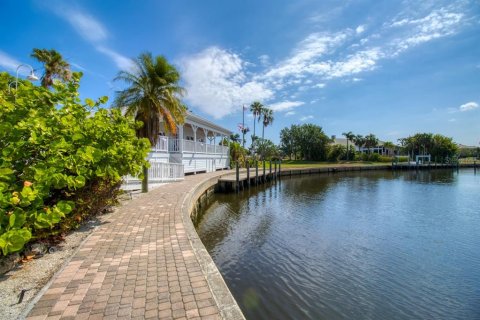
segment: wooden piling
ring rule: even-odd
[[[237,160],[236,163],[236,192],[238,193],[240,188],[239,175],[239,164]]]
[[[254,161],[256,162],[255,179],[255,185],[258,185],[258,160]]]
[[[269,179],[273,178],[272,177],[272,162],[273,161],[269,160]]]
[[[250,165],[248,159],[246,164],[247,170],[247,187],[250,187]]]
[[[265,177],[266,173],[266,163],[264,159],[263,162],[263,172],[262,181],[264,182],[266,181]]]

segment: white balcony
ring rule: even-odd
[[[180,139],[174,139],[162,136],[161,136],[157,142],[157,143],[152,149],[157,152],[167,152],[174,153],[185,152],[194,153],[213,154],[217,154],[228,155],[229,149],[227,146],[224,146],[202,142],[198,142],[190,140]]]

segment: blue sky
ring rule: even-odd
[[[14,72],[19,63],[28,63],[39,69],[39,64],[29,57],[33,48],[56,48],[71,64],[73,69],[84,72],[80,96],[94,98],[107,95],[113,100],[115,93],[124,84],[112,81],[119,70],[131,67],[130,60],[145,51],[164,55],[181,70],[183,86],[188,90],[184,100],[193,112],[234,130],[242,120],[241,107],[257,100],[274,109],[275,123],[266,129],[266,137],[278,142],[280,129],[291,124],[314,123],[322,126],[327,134],[340,136],[342,132],[349,131],[359,134],[373,133],[383,140],[393,141],[417,132],[429,132],[445,134],[464,144],[479,146],[480,139],[480,2],[463,0],[387,1],[364,0],[354,1],[283,0],[253,1],[29,1],[1,0],[0,5],[0,71]],[[253,130],[253,118],[246,116],[247,125]]]

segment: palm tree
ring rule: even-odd
[[[360,148],[364,146],[365,144],[365,138],[361,135],[357,135],[352,138],[352,139],[357,147],[359,148],[358,151],[360,151]]]
[[[365,145],[369,150],[369,154],[373,153],[372,152],[371,148],[372,148],[377,146],[379,141],[377,137],[373,134],[368,134],[370,135],[365,136]]]
[[[272,124],[274,119],[273,114],[273,110],[272,110],[268,108],[264,108],[262,112],[263,121],[262,136],[262,141],[264,138],[264,130],[268,125]]]
[[[256,119],[258,116],[258,120],[259,122],[261,117],[260,117],[263,112],[264,107],[260,102],[256,101],[250,105],[250,110],[252,113],[254,117],[254,125],[253,129],[252,144],[255,139],[256,139],[255,126]]]
[[[346,158],[348,159],[346,159],[348,162],[349,154],[349,141],[352,141],[354,139],[355,135],[350,131],[349,132],[343,133],[341,134],[346,137],[347,143],[347,151],[346,156],[347,154]]]
[[[384,142],[383,145],[384,149],[388,150],[387,151],[387,155],[390,155],[390,150],[393,150],[394,152],[394,156],[395,154],[395,149],[396,147],[392,142],[388,141],[386,142]]]
[[[63,81],[70,81],[72,73],[71,72],[69,63],[65,61],[60,53],[53,49],[49,50],[45,49],[40,49],[34,48],[31,57],[35,58],[40,62],[44,64],[45,71],[41,78],[41,85],[46,88],[47,88],[53,85],[53,79],[59,79]]]
[[[177,124],[183,124],[186,112],[186,107],[181,103],[180,99],[184,93],[184,89],[179,85],[180,77],[179,73],[173,65],[169,64],[165,57],[161,56],[153,57],[151,53],[142,53],[137,59],[133,60],[135,68],[131,71],[120,71],[114,81],[122,80],[130,85],[122,91],[117,91],[114,106],[121,108],[126,107],[126,116],[134,116],[135,120],[143,122],[143,126],[135,130],[138,137],[149,139],[152,146],[156,144],[159,137],[160,129],[160,124],[163,119],[165,131],[175,134]],[[144,178],[142,182],[142,192],[148,192],[148,169],[143,167]]]

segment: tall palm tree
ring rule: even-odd
[[[260,121],[260,120],[264,107],[260,102],[256,101],[250,105],[250,110],[252,113],[254,117],[254,125],[253,130],[252,142],[253,144],[253,140],[256,138],[255,123],[258,116],[258,121]]]
[[[341,134],[346,137],[347,143],[347,151],[346,155],[347,161],[349,160],[349,141],[352,141],[355,136],[350,130],[349,132],[343,133]]]
[[[373,153],[372,152],[372,148],[376,147],[378,144],[379,140],[374,134],[370,134],[366,136],[365,137],[365,145],[369,150],[369,154]]]
[[[70,81],[72,73],[71,72],[69,63],[65,61],[60,53],[53,49],[49,50],[45,49],[40,49],[34,48],[31,57],[35,58],[40,62],[44,64],[44,73],[41,78],[41,85],[46,88],[47,88],[53,85],[53,79],[59,79],[63,81]]]
[[[274,118],[273,115],[273,110],[272,110],[268,108],[264,108],[262,112],[263,121],[262,136],[262,141],[264,138],[264,131],[265,127],[266,127],[273,123]]]
[[[383,145],[384,148],[387,152],[388,157],[390,154],[390,150],[393,150],[393,155],[395,155],[395,150],[396,146],[391,142],[390,141],[384,142]]]
[[[121,108],[126,107],[126,116],[134,116],[135,120],[143,122],[143,126],[135,130],[138,137],[149,139],[152,146],[156,144],[159,138],[160,128],[160,124],[163,119],[165,131],[175,134],[177,124],[183,124],[186,113],[186,107],[181,103],[180,99],[184,93],[184,89],[179,85],[180,77],[179,73],[173,65],[169,64],[165,57],[161,56],[153,57],[151,53],[142,53],[137,59],[133,60],[134,64],[133,70],[129,71],[120,71],[114,80],[120,80],[125,82],[130,85],[125,89],[121,91],[117,91],[114,106]],[[142,191],[148,191],[148,169],[143,167],[144,179],[142,182]]]
[[[364,146],[365,144],[365,138],[361,135],[357,135],[352,138],[352,139],[357,147],[359,148],[358,151],[360,151],[360,148]]]

